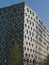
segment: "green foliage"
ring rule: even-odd
[[[20,65],[21,61],[21,50],[17,42],[15,42],[13,46],[11,52],[10,50],[9,60],[9,64],[14,65]]]
[[[46,58],[46,60],[45,58],[43,62],[45,63],[42,65],[49,65],[49,53],[47,57]]]

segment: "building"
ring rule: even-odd
[[[49,51],[49,31],[46,27],[42,22],[41,20],[35,12],[23,2],[21,3],[20,3],[6,7],[2,8],[0,8],[0,65],[10,65],[8,64],[8,60],[9,52],[10,50],[13,45],[13,41],[16,40],[18,41],[22,49],[21,52],[22,50],[22,56],[23,62],[22,60],[23,65],[33,65],[34,63],[39,65],[40,63],[41,65],[42,60],[46,57]]]

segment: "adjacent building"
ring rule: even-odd
[[[10,65],[8,62],[9,50],[10,52],[12,45],[13,47],[13,41],[16,40],[17,40],[17,42],[21,45],[19,46],[23,49],[21,50],[22,52],[22,64],[25,65],[33,65],[34,63],[38,65],[40,65],[43,60],[47,55],[49,51],[49,31],[43,23],[42,21],[34,11],[29,7],[28,6],[28,5],[23,2],[21,3],[20,3],[13,5],[3,8],[0,8],[0,65]]]

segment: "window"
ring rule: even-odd
[[[34,57],[37,59],[37,56]]]
[[[32,14],[31,10],[30,9],[30,14]]]
[[[32,26],[34,26],[34,23],[32,21]]]
[[[30,47],[30,42],[29,45]]]
[[[27,59],[27,64],[29,61],[29,59]]]
[[[30,64],[32,62],[30,59]]]
[[[31,26],[31,22],[30,20],[30,24]]]
[[[29,25],[28,28],[29,30]]]
[[[31,16],[31,21],[33,19]]]
[[[38,26],[36,26],[36,29],[38,29]]]
[[[26,47],[24,47],[24,50],[26,50]]]
[[[36,19],[38,19],[38,16],[36,16]]]
[[[42,60],[40,56],[38,59],[41,60]]]
[[[32,31],[32,36],[34,36],[34,33]]]
[[[28,31],[27,29],[27,33],[28,35]]]
[[[39,31],[42,35],[42,30],[40,29],[39,30]]]
[[[5,64],[7,61],[5,58],[4,60]]]
[[[36,35],[36,39],[38,39],[38,35]]]
[[[33,48],[33,43],[32,46]]]
[[[45,31],[46,29],[46,27],[44,26]]]
[[[27,56],[27,52],[25,55]]]
[[[28,18],[30,18],[30,15],[28,15]]]
[[[29,50],[32,52],[32,49]]]
[[[29,12],[29,9],[27,7],[27,12]]]
[[[29,51],[29,48],[27,48],[27,51]]]
[[[28,42],[26,42],[26,45],[28,45]]]
[[[37,49],[37,44],[36,47]]]
[[[29,56],[30,58],[30,53]]]
[[[29,37],[28,35],[28,39],[29,41]]]
[[[33,51],[34,53],[34,50]]]
[[[41,24],[42,25],[43,24],[39,18],[40,25]]]
[[[32,38],[31,36],[31,40],[32,42]]]
[[[25,62],[25,59],[23,59],[23,62]]]
[[[27,18],[27,22],[28,24],[28,20]]]
[[[33,57],[33,55],[30,56]]]
[[[44,35],[43,33],[44,37],[46,37],[45,33]]]
[[[42,51],[42,50],[39,46],[39,50]]]
[[[34,17],[34,13],[32,13],[33,15]]]
[[[39,41],[42,42],[42,39],[40,38],[39,37]]]
[[[35,22],[35,19],[34,20]]]
[[[32,31],[32,26],[31,29]]]
[[[25,26],[26,27],[27,27],[26,23]]]
[[[43,41],[44,45],[46,45],[45,41],[44,43]]]
[[[27,16],[27,13],[24,14]]]
[[[26,39],[26,34],[25,37]]]

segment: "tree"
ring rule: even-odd
[[[43,62],[45,63],[42,65],[49,65],[49,53],[46,58],[46,60],[45,58]]]
[[[12,65],[20,65],[21,63],[21,50],[18,43],[16,42],[14,42],[14,46],[13,44],[12,48],[10,52],[9,59],[9,64]]]

